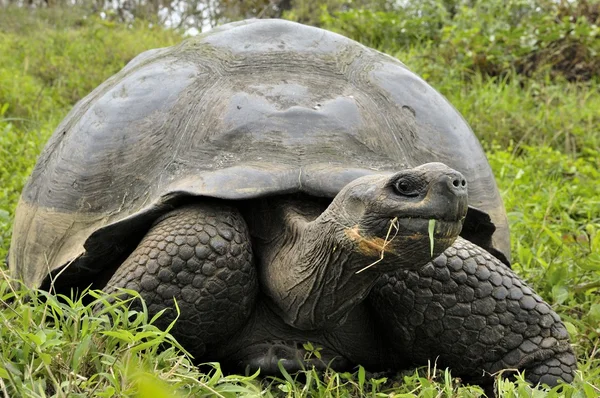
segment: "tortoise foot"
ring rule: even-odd
[[[556,355],[553,355],[542,361],[533,364],[525,372],[525,376],[528,381],[535,384],[539,383],[551,386],[557,385],[560,380],[570,384],[574,378],[573,370],[575,369],[576,363],[576,358],[573,352],[569,349]]]
[[[108,292],[123,288],[135,290],[144,298],[151,316],[166,308],[167,310],[157,321],[158,327],[165,328],[176,318],[175,299],[180,311],[180,316],[171,332],[186,349],[197,358],[206,352],[207,346],[217,344],[235,333],[247,320],[254,306],[258,289],[249,237],[245,222],[237,210],[227,206],[207,204],[196,204],[177,209],[159,218],[134,251],[112,276],[104,290]]]

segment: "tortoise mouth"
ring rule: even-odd
[[[407,217],[405,218],[398,218],[396,223],[397,227],[397,232],[395,228],[392,232],[396,235],[406,237],[413,237],[418,239],[425,238],[429,239],[430,235],[429,229],[431,224],[433,224],[433,238],[437,240],[440,239],[444,240],[458,237],[462,229],[464,219],[450,221],[448,220],[418,218]]]
[[[423,265],[452,245],[462,230],[463,219],[452,221],[433,219],[433,235],[431,240],[429,232],[430,219],[407,217],[403,218],[387,219],[387,233],[380,230],[376,237],[366,237],[361,235],[357,227],[345,230],[347,237],[354,241],[359,252],[370,257],[379,258],[371,264],[360,269],[355,273],[360,273],[372,267],[382,272],[395,271],[399,269],[415,269]],[[386,254],[392,255],[388,261],[382,261]]]

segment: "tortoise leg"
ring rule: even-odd
[[[517,276],[506,266],[486,251],[467,240],[459,238],[454,244],[432,262],[415,271],[401,271],[383,276],[370,294],[369,300],[379,317],[380,324],[391,333],[388,338],[393,346],[395,356],[414,364],[427,364],[427,360],[438,361],[438,367],[450,367],[456,375],[477,380],[485,370],[488,375],[479,381],[489,380],[489,374],[505,369],[525,370],[525,375],[529,382],[556,385],[559,379],[569,383],[573,380],[576,362],[565,327],[555,312]]]
[[[104,290],[110,292],[120,287],[138,291],[147,303],[149,313],[153,315],[165,308],[169,309],[158,320],[158,327],[166,328],[177,316],[174,304],[176,298],[180,311],[180,316],[171,332],[184,347],[196,358],[202,357],[208,349],[231,336],[247,322],[253,308],[258,290],[257,280],[252,258],[250,239],[245,221],[237,210],[228,206],[209,204],[196,204],[177,209],[159,218],[138,246],[116,271]]]

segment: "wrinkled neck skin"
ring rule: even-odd
[[[377,246],[382,239],[374,240],[358,236],[360,229],[347,218],[341,206],[334,202],[317,217],[304,202],[281,202],[269,211],[276,219],[258,220],[263,226],[262,230],[265,238],[258,254],[260,264],[259,273],[262,286],[274,309],[288,325],[304,330],[327,329],[341,325],[350,311],[366,297],[382,272],[389,271],[392,263],[394,269],[398,268],[398,255],[384,253],[384,259],[380,261],[381,251]],[[356,272],[379,260],[379,262],[363,272]]]

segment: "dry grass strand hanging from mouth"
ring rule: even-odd
[[[380,258],[372,263],[361,269],[354,274],[358,274],[375,265],[380,262],[384,259],[385,251],[386,248],[393,240],[397,235],[399,231],[399,227],[397,222],[399,217],[395,217],[390,220],[390,224],[383,244],[381,250],[380,254]],[[390,238],[391,233],[392,229],[396,229],[394,235]]]

